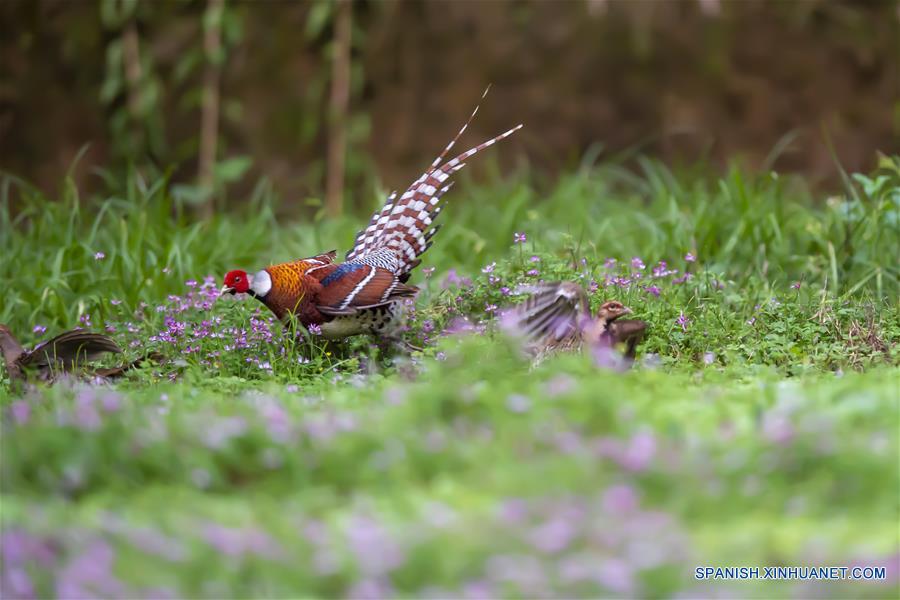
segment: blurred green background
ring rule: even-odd
[[[611,0],[450,2],[446,1],[360,1],[342,4],[326,0],[258,3],[211,0],[182,2],[6,0],[0,6],[0,168],[24,177],[51,193],[68,171],[81,191],[107,192],[108,181],[96,174],[98,164],[114,173],[133,164],[149,178],[167,172],[182,194],[201,204],[213,194],[217,207],[241,203],[261,175],[271,179],[277,193],[300,207],[331,197],[332,215],[344,209],[365,213],[373,183],[402,188],[431,160],[465,119],[488,82],[494,86],[469,134],[472,140],[489,137],[520,121],[527,125],[496,158],[508,166],[523,162],[552,174],[577,166],[583,159],[637,151],[674,163],[743,161],[747,167],[802,172],[814,185],[838,185],[832,152],[847,171],[871,171],[877,151],[896,152],[900,130],[900,14],[894,1],[727,2],[723,1],[621,2]]]

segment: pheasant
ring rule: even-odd
[[[432,224],[442,209],[440,200],[453,184],[447,180],[465,166],[465,161],[484,149],[509,136],[521,128],[521,124],[445,162],[445,158],[478,112],[477,105],[467,122],[425,172],[398,198],[395,191],[388,197],[382,209],[374,213],[367,227],[358,233],[343,263],[335,263],[336,251],[271,266],[251,274],[241,270],[232,270],[225,275],[222,294],[246,293],[261,301],[283,322],[295,319],[306,328],[320,332],[325,339],[340,339],[359,334],[367,334],[393,339],[401,317],[401,300],[415,296],[419,288],[407,284],[413,269],[420,264],[422,255],[433,243],[432,239],[441,226]]]
[[[42,379],[51,379],[55,372],[72,372],[97,359],[105,353],[121,353],[121,349],[112,339],[105,335],[79,330],[67,331],[37,346],[31,351],[25,350],[6,325],[0,325],[0,350],[3,354],[9,376],[11,381],[24,380],[29,370],[35,370]]]
[[[147,361],[161,363],[166,358],[158,352],[152,352],[132,362],[112,367],[89,369],[84,369],[88,363],[98,359],[105,353],[121,353],[122,351],[115,341],[106,335],[88,332],[80,329],[65,332],[37,346],[31,351],[26,351],[6,325],[0,324],[0,351],[3,355],[11,382],[22,382],[33,372],[42,380],[52,382],[57,374],[64,373],[80,372],[91,377],[108,380],[117,378]]]
[[[556,352],[581,349],[586,343],[589,347],[612,347],[625,343],[625,356],[630,359],[634,358],[636,346],[643,338],[647,324],[639,320],[619,320],[622,316],[632,313],[631,309],[614,300],[603,302],[595,316],[591,315],[587,294],[580,285],[569,282],[557,282],[538,285],[528,299],[509,312],[504,322],[525,338],[527,351],[534,356],[536,364]]]

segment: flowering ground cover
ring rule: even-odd
[[[2,187],[0,278],[9,282],[0,317],[30,343],[76,324],[112,334],[132,358],[157,350],[170,360],[141,368],[116,385],[78,381],[20,391],[1,381],[0,584],[4,597],[465,597],[896,597],[900,589],[900,550],[897,535],[900,480],[900,304],[896,257],[900,248],[900,169],[886,158],[878,172],[854,178],[843,195],[820,199],[793,179],[733,171],[723,178],[674,173],[648,162],[639,176],[609,165],[590,168],[548,186],[528,178],[457,190],[436,243],[413,280],[423,291],[409,307],[408,340],[426,348],[411,355],[360,340],[329,346],[278,324],[253,299],[218,299],[219,275],[227,266],[260,264],[348,245],[356,222],[285,224],[263,193],[244,213],[193,225],[164,186],[133,180],[89,210],[78,211],[73,189],[55,203],[14,180]],[[560,279],[582,282],[594,307],[614,297],[651,325],[633,368],[591,353],[559,356],[534,367],[497,325],[504,308],[521,299],[521,284]],[[884,569],[878,581],[697,580],[696,567],[865,566]]]

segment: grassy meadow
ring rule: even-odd
[[[407,339],[425,349],[408,355],[358,339],[337,347],[283,330],[254,299],[217,298],[223,272],[231,268],[251,269],[336,248],[344,253],[367,214],[336,220],[287,218],[296,208],[261,183],[242,208],[199,223],[163,177],[150,182],[132,174],[96,198],[83,198],[69,181],[51,199],[11,175],[0,181],[0,318],[29,345],[74,325],[111,333],[131,360],[155,350],[171,358],[165,364],[144,366],[113,386],[76,381],[18,391],[0,374],[0,519],[3,598],[352,597],[356,598],[639,597],[757,597],[896,598],[900,590],[900,368],[900,159],[883,157],[875,173],[847,175],[840,194],[813,193],[800,178],[733,168],[717,175],[702,167],[674,171],[650,160],[590,165],[550,182],[528,172],[476,184],[466,178],[446,196],[442,230],[411,281],[423,290],[410,306]],[[595,307],[607,299],[620,299],[651,326],[633,369],[623,370],[587,354],[560,356],[533,368],[517,346],[494,327],[498,311],[519,300],[518,284],[559,278],[583,282]],[[696,567],[867,566],[885,569],[880,581],[697,580]],[[385,196],[374,189],[365,202],[374,210]]]

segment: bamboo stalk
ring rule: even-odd
[[[122,34],[122,48],[125,76],[127,83],[127,102],[129,114],[132,119],[137,120],[140,116],[140,101],[138,90],[142,77],[142,68],[140,60],[140,47],[139,36],[135,20],[131,19],[126,26]]]
[[[329,118],[326,185],[326,208],[329,216],[336,217],[342,213],[345,178],[346,144],[346,126],[349,103],[351,59],[352,0],[337,0],[336,12],[331,89],[329,104]]]
[[[221,49],[221,21],[224,8],[224,0],[208,0],[206,16],[204,20],[206,24],[204,35],[204,50],[206,61],[204,76],[201,115],[201,125],[198,164],[198,184],[208,195],[201,207],[201,213],[204,218],[211,218],[214,210],[214,169],[217,149],[220,100],[220,85],[221,71],[218,57]]]

